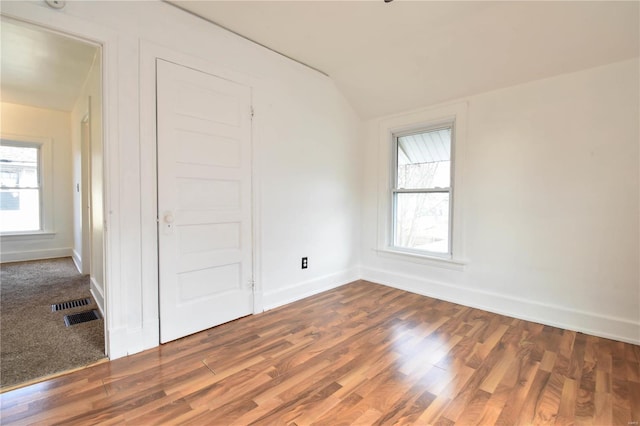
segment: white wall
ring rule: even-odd
[[[216,67],[226,75],[251,81],[255,113],[253,139],[255,158],[254,189],[256,202],[256,283],[264,297],[264,307],[272,307],[358,278],[360,169],[357,137],[360,123],[331,80],[307,68],[161,2],[68,2],[63,10],[55,11],[38,2],[10,2],[3,5],[2,12],[104,43],[105,108],[105,183],[107,263],[106,288],[109,355],[114,358],[158,345],[156,240],[155,227],[155,180],[153,92],[147,90],[154,78],[153,68],[146,67],[153,48],[164,49]],[[301,256],[309,256],[309,269],[300,271]]]
[[[255,143],[259,153],[260,178],[257,183],[261,199],[261,263],[265,307],[269,308],[333,287],[338,283],[345,283],[357,279],[358,247],[360,226],[357,220],[360,210],[360,154],[358,150],[359,126],[350,108],[328,79],[318,78],[315,83],[305,78],[297,78],[288,82],[290,87],[276,87],[254,99],[259,110],[255,126],[266,131]],[[301,270],[301,259],[308,256],[309,269]]]
[[[1,262],[40,259],[65,256],[71,256],[73,243],[72,216],[72,190],[70,116],[68,112],[38,108],[22,105],[7,103],[1,103],[0,107],[1,113],[1,130],[3,134],[10,134],[24,136],[27,140],[30,136],[42,138],[50,138],[52,142],[52,162],[53,176],[52,189],[53,193],[52,200],[53,221],[51,230],[44,230],[52,233],[51,235],[5,236],[0,238]]]
[[[367,122],[364,134],[365,169],[364,182],[363,278],[516,317],[636,343],[640,342],[639,209],[639,67],[636,59],[481,94],[462,100],[468,102],[468,120],[463,175],[463,250],[467,263],[462,272],[379,256],[376,251],[378,148],[378,125],[384,117]]]
[[[81,268],[85,261],[90,264],[91,291],[100,308],[104,313],[104,251],[103,224],[104,220],[103,207],[103,160],[102,92],[101,81],[101,56],[98,54],[86,77],[84,86],[77,99],[71,114],[73,173],[74,184],[80,184],[80,191],[74,191],[74,257]],[[91,227],[89,231],[91,235],[91,259],[86,260],[82,258],[83,231],[82,226],[82,181],[81,124],[85,116],[90,113],[91,145],[89,152],[91,164],[90,168],[91,198]]]

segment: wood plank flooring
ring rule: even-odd
[[[640,347],[498,315],[362,281],[359,281],[259,315],[247,317],[154,349],[0,395],[0,424],[188,424],[237,425],[260,424],[309,425],[431,424],[444,425],[508,425],[553,424],[630,425],[640,421]]]

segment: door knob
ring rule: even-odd
[[[164,221],[167,223],[173,223],[174,219],[174,217],[172,213],[166,213],[164,216]]]

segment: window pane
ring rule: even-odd
[[[451,133],[451,127],[422,133],[398,137],[397,142],[397,188],[407,189],[430,188],[446,188],[450,186]]]
[[[23,188],[36,188],[39,186],[38,173],[38,154],[39,148],[35,147],[21,147],[2,145],[0,147],[0,187]]]
[[[33,231],[40,230],[40,202],[39,189],[0,189],[0,232]]]
[[[395,240],[394,244],[396,247],[427,251],[435,253],[449,253],[449,193],[395,193]]]

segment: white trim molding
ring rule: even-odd
[[[378,133],[378,185],[377,194],[378,202],[377,251],[381,254],[387,253],[391,255],[415,261],[419,259],[433,266],[451,269],[453,265],[460,270],[464,267],[464,239],[463,208],[462,204],[464,187],[463,178],[467,125],[467,102],[452,103],[393,116],[383,119],[379,122]],[[430,256],[426,254],[415,254],[397,250],[392,247],[392,205],[390,195],[392,184],[394,135],[400,133],[427,127],[434,124],[448,122],[453,123],[453,130],[455,139],[452,152],[453,166],[453,180],[455,187],[452,193],[452,199],[451,203],[453,211],[451,227],[451,257]]]
[[[464,271],[467,262],[459,259],[441,258],[414,253],[390,249],[376,249],[375,251],[378,256],[394,260],[407,261],[428,266],[444,268],[459,271]]]
[[[24,261],[40,260],[58,258],[73,256],[73,251],[71,247],[64,248],[60,248],[36,250],[13,252],[8,252],[2,251],[0,254],[0,263]]]
[[[373,268],[362,268],[361,272],[362,279],[368,281],[426,296],[515,318],[620,341],[636,344],[640,344],[640,323],[623,318],[603,315],[534,301],[482,290],[434,281],[421,277]]]
[[[38,166],[39,170],[40,212],[40,230],[28,231],[8,232],[2,233],[2,237],[9,236],[20,238],[35,235],[55,234],[54,227],[54,199],[53,192],[54,184],[53,161],[53,146],[54,142],[52,138],[18,134],[2,133],[0,138],[4,144],[24,147],[39,148],[39,162]]]
[[[75,249],[72,249],[72,259],[75,265],[75,266],[79,273],[82,273],[82,259],[79,253]]]
[[[359,268],[353,268],[344,271],[327,275],[317,278],[299,283],[272,291],[268,291],[264,292],[264,310],[270,310],[325,291],[330,290],[355,281],[359,280],[360,275]]]
[[[93,278],[95,277],[90,277],[90,291],[103,317],[104,317],[105,313],[104,308],[104,290],[100,284]]]

